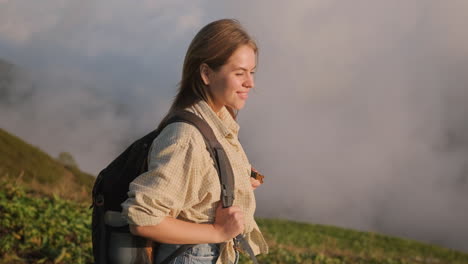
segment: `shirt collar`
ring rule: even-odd
[[[217,129],[224,137],[228,138],[237,137],[239,129],[240,128],[238,124],[233,118],[227,109],[223,106],[218,115],[214,112],[210,106],[205,101],[201,100],[193,106],[196,111],[200,113],[203,118],[213,127]]]

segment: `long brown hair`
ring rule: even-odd
[[[161,122],[159,126],[160,128],[170,115],[175,111],[190,107],[202,99],[211,105],[213,100],[208,90],[201,77],[200,66],[204,63],[208,65],[213,71],[217,71],[222,66],[226,63],[231,56],[240,46],[249,45],[258,57],[258,48],[256,43],[236,19],[222,19],[210,23],[201,29],[196,35],[190,44],[187,51],[184,61],[181,80],[179,84],[178,92],[167,115]],[[231,114],[236,119],[236,113],[234,109],[227,106],[226,107]]]

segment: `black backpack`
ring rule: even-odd
[[[92,235],[93,253],[96,264],[108,264],[108,256],[109,233],[113,231],[130,233],[128,225],[116,228],[105,224],[104,216],[106,211],[113,211],[122,212],[121,204],[128,198],[127,193],[129,189],[129,184],[138,176],[148,170],[147,158],[150,147],[154,139],[158,136],[162,129],[169,124],[176,122],[184,122],[195,126],[201,133],[204,137],[207,149],[212,157],[220,179],[223,207],[230,207],[234,199],[234,177],[231,165],[224,150],[216,138],[212,130],[206,122],[193,113],[186,111],[179,111],[172,115],[161,128],[151,132],[133,143],[104,169],[99,174],[93,187],[92,195],[93,203],[91,206],[93,208],[92,217]],[[167,263],[178,255],[182,253],[193,245],[183,245],[163,262]],[[240,238],[244,248],[246,243],[241,236]],[[143,242],[143,247],[149,244]],[[246,249],[250,255],[249,249]],[[152,256],[150,260],[152,263]]]

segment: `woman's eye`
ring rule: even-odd
[[[243,72],[239,73],[236,73],[237,76],[242,76],[243,74]]]

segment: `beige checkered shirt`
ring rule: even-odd
[[[217,204],[220,200],[221,191],[218,175],[201,134],[194,126],[184,123],[172,123],[166,127],[154,141],[151,148],[149,157],[149,171],[136,178],[130,185],[129,198],[122,204],[123,214],[129,223],[141,226],[156,225],[161,222],[164,217],[168,216],[195,223],[213,223]],[[226,152],[233,169],[235,177],[235,196],[234,205],[239,206],[244,213],[245,223],[245,237],[256,254],[268,253],[268,247],[254,219],[256,205],[254,193],[250,181],[251,166],[241,145],[238,140],[239,126],[229,113],[226,108],[222,109],[218,116],[205,101],[201,101],[187,109],[204,119],[214,131],[216,137]],[[232,240],[222,243],[220,255],[216,263],[234,263],[235,255]]]

